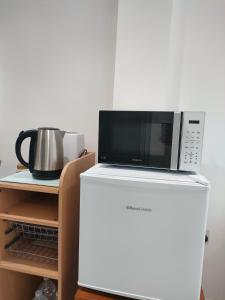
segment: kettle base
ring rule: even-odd
[[[61,168],[60,170],[46,171],[37,170],[33,170],[32,175],[34,178],[38,179],[47,180],[56,179],[60,178],[60,177],[62,170]]]

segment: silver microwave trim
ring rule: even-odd
[[[180,171],[196,172],[200,171],[202,156],[203,139],[204,133],[205,116],[205,112],[199,111],[183,111],[182,114],[182,129],[180,134],[179,157],[179,163],[178,161]],[[196,160],[194,164],[192,159],[190,158],[191,161],[189,163],[185,162],[185,151],[189,152],[189,150],[191,149],[183,151],[186,147],[190,147],[190,142],[192,143],[191,148],[195,147],[196,146],[198,147]],[[197,128],[199,132],[198,143],[198,145],[195,144],[195,139],[194,137],[192,141],[190,141],[190,137],[186,136],[188,135],[188,131],[192,131],[192,130],[196,131],[196,128],[192,129],[190,128],[191,120],[198,121]],[[187,155],[188,157],[188,152]]]
[[[172,170],[176,170],[178,169],[179,155],[180,135],[181,125],[181,112],[174,112],[173,129],[172,138],[171,157],[170,169]]]

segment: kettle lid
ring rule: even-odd
[[[61,130],[59,128],[49,127],[39,127],[38,130]]]

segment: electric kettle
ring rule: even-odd
[[[44,127],[33,130],[21,131],[16,141],[15,149],[16,151],[16,155],[21,164],[27,167],[34,177],[40,179],[54,179],[59,178],[64,165],[63,139],[65,133],[66,132],[56,128],[47,127]],[[29,156],[29,160],[27,163],[23,158],[21,152],[21,147],[22,143],[26,138],[30,138]]]

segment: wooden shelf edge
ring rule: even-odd
[[[93,152],[88,152],[88,153],[81,157],[71,161],[66,164],[63,169],[60,177],[59,184],[59,191],[62,190],[63,184],[64,186],[64,178],[66,175],[68,171],[73,165],[75,169],[77,167],[82,169],[82,165],[86,166],[84,165],[86,164],[87,166],[89,162],[90,166],[88,167],[92,167],[95,163],[95,153]],[[86,171],[86,169],[87,168],[83,167],[85,169],[81,172]],[[80,174],[79,175],[80,177]]]
[[[47,186],[42,185],[26,184],[22,183],[6,182],[2,182],[4,181],[0,182],[0,189],[11,189],[28,191],[39,192],[54,194],[58,194],[59,192],[59,187]]]
[[[0,219],[4,220],[13,221],[21,222],[26,223],[31,223],[36,225],[40,225],[52,227],[57,228],[59,227],[59,222],[57,221],[48,220],[42,219],[38,219],[31,217],[24,217],[16,215],[1,213],[0,214]]]
[[[39,276],[43,277],[47,277],[53,279],[58,280],[58,271],[50,270],[44,268],[28,265],[21,264],[13,262],[7,261],[8,260],[4,260],[0,261],[0,269],[4,269],[12,271]]]

